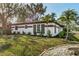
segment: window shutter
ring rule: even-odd
[[[33,25],[33,32],[35,36],[36,34],[36,25]]]
[[[46,25],[42,24],[41,27],[41,32],[44,33],[45,33],[45,27],[44,26]]]
[[[19,27],[15,26],[15,30],[18,30],[18,28]]]
[[[27,25],[25,25],[25,28],[27,28]]]
[[[55,34],[57,30],[56,29],[56,25],[54,26],[55,30],[54,28],[54,32]]]

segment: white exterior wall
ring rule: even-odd
[[[47,31],[50,30],[51,34],[53,36],[57,35],[59,33],[64,29],[61,27],[53,23],[53,24],[52,23],[49,23],[48,25],[56,25],[57,27],[56,27],[56,33],[55,33],[55,27],[45,27],[45,33],[44,36],[47,36]],[[47,24],[46,24],[47,25]],[[59,28],[58,28],[59,27]]]
[[[32,36],[33,34],[33,28],[26,28],[28,29],[24,29],[24,31],[26,34],[31,33]]]
[[[40,24],[49,25],[56,25],[57,26],[56,29],[56,34],[55,31],[55,27],[45,27],[45,31],[44,36],[47,36],[47,31],[50,30],[50,31],[53,37],[54,36],[56,35],[63,30],[61,26],[60,28],[60,26],[53,23],[47,23],[49,24],[44,23],[40,23]],[[31,35],[35,35],[33,33],[33,29],[33,25],[37,25],[36,26],[39,24],[27,24],[29,25],[26,24],[28,26],[32,26],[32,27],[30,27],[24,28],[26,27],[22,28],[18,28],[16,31],[15,28],[12,28],[12,34],[14,32],[18,33],[16,32],[20,32],[21,35],[24,31],[27,35],[30,31]],[[17,26],[25,26],[25,23],[24,25],[16,25]],[[11,27],[15,27],[15,24],[14,26]],[[39,33],[36,34],[39,35]],[[58,29],[58,27],[59,27],[59,28]],[[37,29],[37,28],[36,27],[36,29]]]
[[[16,32],[16,35],[19,31],[21,35],[22,33],[23,35],[23,31],[26,35],[27,34],[30,32],[33,36],[33,27],[31,28],[32,27],[28,28],[27,28],[23,27],[25,28],[18,28],[16,31],[15,28],[12,28],[12,33],[15,32]],[[28,24],[30,25],[26,25],[29,26],[33,26],[33,24]],[[15,25],[18,26],[26,26],[24,25]],[[16,26],[11,26],[14,27]]]

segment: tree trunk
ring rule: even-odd
[[[48,30],[48,21],[47,23],[47,32]],[[46,39],[48,39],[48,33],[46,36]]]
[[[3,33],[1,34],[5,34],[6,30],[5,32],[6,28],[6,24],[4,23],[2,23],[2,29]]]
[[[2,28],[3,34],[6,34],[7,32],[7,23],[4,21],[2,24]]]
[[[69,32],[69,26],[67,24],[67,31],[66,40],[68,40]]]

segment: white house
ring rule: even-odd
[[[45,23],[47,22],[29,22],[25,23],[19,23],[11,24],[11,31],[12,33],[16,33],[16,35],[19,31],[20,34],[26,33],[24,34],[29,34],[30,33],[32,35],[40,35],[41,31],[45,37],[46,35],[47,37],[47,32],[50,31],[50,33],[52,36],[56,36],[57,34],[63,30],[62,26],[59,25],[59,24],[51,22]]]

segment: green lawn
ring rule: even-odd
[[[44,51],[44,50],[54,46],[65,44],[67,43],[67,42],[60,38],[53,38],[39,37],[35,36],[23,35],[16,35],[18,36],[14,36],[13,39],[11,36],[7,38],[7,37],[2,38],[4,37],[0,37],[0,48],[1,46],[0,51],[0,55],[7,55],[5,56],[10,55],[25,56],[23,55],[30,56],[34,56],[38,55]]]

